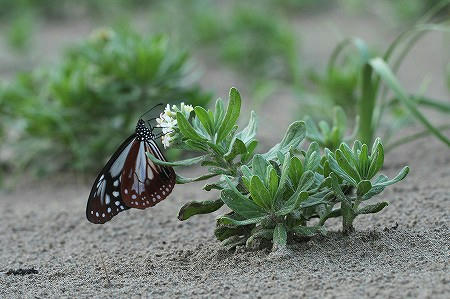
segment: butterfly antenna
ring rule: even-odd
[[[143,113],[139,118],[142,119],[142,117],[150,112],[157,107],[160,106],[164,105],[163,103],[159,103],[157,104],[150,109]]]

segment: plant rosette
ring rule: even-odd
[[[225,205],[231,210],[217,219],[216,224],[215,235],[228,250],[241,245],[251,248],[257,248],[261,245],[271,245],[274,250],[284,247],[295,238],[308,238],[318,234],[325,234],[325,221],[333,217],[343,217],[343,232],[349,232],[353,230],[352,222],[357,215],[377,212],[384,208],[385,203],[360,207],[360,203],[380,193],[387,186],[403,179],[409,171],[407,167],[392,181],[382,174],[372,180],[381,168],[384,161],[384,152],[380,141],[376,140],[370,156],[366,146],[357,141],[351,150],[345,143],[341,143],[335,153],[327,149],[323,153],[318,142],[312,142],[304,151],[301,144],[307,135],[307,127],[303,121],[295,121],[288,128],[281,141],[265,153],[255,154],[257,143],[255,136],[257,123],[256,114],[252,111],[248,125],[240,131],[236,124],[240,114],[241,98],[237,89],[231,88],[226,110],[222,99],[217,99],[214,111],[197,106],[193,108],[188,105],[168,106],[157,121],[164,133],[169,135],[170,139],[163,140],[164,145],[201,153],[197,157],[173,162],[161,161],[147,152],[148,157],[156,164],[171,166],[189,166],[199,164],[207,169],[207,173],[195,178],[188,178],[177,175],[177,184],[183,184],[218,177],[216,181],[205,185],[203,189],[207,191],[220,190],[220,197],[215,200],[193,201],[186,203],[179,211],[178,218],[183,221],[195,215],[213,213]],[[337,203],[341,203],[341,208],[333,209]],[[320,219],[312,224],[312,218]],[[356,190],[356,196],[352,195],[352,190]]]

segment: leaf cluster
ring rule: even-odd
[[[17,154],[11,161],[15,161],[21,166],[31,165],[33,169],[49,171],[67,169],[78,171],[93,171],[100,161],[104,161],[136,124],[136,118],[145,110],[161,102],[174,103],[185,100],[200,106],[206,105],[210,100],[210,95],[202,92],[199,86],[191,81],[188,65],[188,52],[177,49],[170,43],[168,37],[163,35],[144,37],[130,31],[117,32],[107,29],[95,31],[89,39],[68,50],[60,63],[52,67],[21,74],[10,84],[1,88],[0,96],[15,120],[10,130],[17,129],[20,137],[16,142],[10,142]]]
[[[400,34],[387,48],[381,55],[372,52],[364,40],[357,38],[348,38],[337,44],[330,57],[326,73],[322,76],[316,76],[315,81],[319,86],[319,90],[323,89],[330,94],[333,103],[343,106],[347,112],[358,114],[361,121],[359,125],[357,136],[361,141],[368,144],[372,143],[380,129],[384,129],[384,140],[388,141],[399,129],[415,120],[424,126],[426,132],[401,137],[387,146],[388,149],[427,135],[433,135],[450,147],[450,139],[443,134],[441,128],[434,125],[431,119],[426,117],[421,110],[425,108],[430,108],[440,113],[446,114],[450,111],[449,106],[445,101],[428,98],[420,94],[408,94],[401,85],[396,75],[406,56],[425,33],[435,31],[445,33],[450,31],[448,20],[434,24],[429,21],[448,7],[449,0],[443,0],[438,2],[410,29]],[[388,112],[393,117],[386,121]],[[348,70],[348,80],[340,80],[345,78]],[[389,98],[392,92],[393,97]],[[444,127],[448,127],[447,123]]]
[[[359,118],[360,117],[356,117],[355,127],[352,134],[346,137],[347,127],[347,117],[344,111],[340,106],[336,106],[333,110],[333,120],[331,126],[324,120],[320,121],[316,124],[310,116],[305,116],[305,121],[307,129],[307,136],[308,140],[316,142],[323,148],[327,148],[333,150],[339,147],[342,142],[347,142],[353,140],[356,136],[358,130]]]
[[[255,137],[256,125],[255,117],[253,112],[248,126],[239,132],[236,123],[239,116],[241,99],[237,90],[232,87],[227,110],[223,109],[222,101],[218,100],[215,111],[206,110],[198,107],[194,108],[193,116],[188,119],[179,112],[177,119],[180,133],[183,137],[183,147],[203,153],[195,158],[174,162],[163,162],[148,153],[149,157],[157,164],[176,166],[186,166],[200,163],[208,168],[208,173],[197,178],[176,177],[179,184],[208,179],[215,176],[220,176],[219,180],[203,188],[208,191],[214,189],[220,190],[220,197],[216,200],[189,202],[181,208],[178,218],[183,221],[197,214],[211,213],[226,205],[231,211],[217,218],[215,235],[227,249],[242,245],[253,248],[263,244],[272,244],[274,249],[286,246],[287,242],[296,238],[306,238],[319,234],[325,234],[324,224],[329,218],[343,217],[343,232],[348,233],[353,230],[353,220],[360,214],[376,213],[386,206],[386,202],[360,207],[361,202],[365,201],[382,192],[384,188],[403,179],[410,170],[406,167],[392,180],[379,173],[384,161],[384,149],[378,138],[369,152],[368,146],[358,141],[351,148],[345,143],[341,143],[334,152],[326,148],[324,152],[316,141],[303,150],[302,142],[307,135],[307,127],[303,121],[296,121],[290,125],[281,141],[266,152],[261,154],[255,153],[256,141]]]

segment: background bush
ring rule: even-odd
[[[47,172],[64,169],[80,171],[94,171],[110,155],[125,137],[133,132],[138,116],[156,104],[183,101],[203,106],[209,102],[211,95],[201,92],[198,86],[190,81],[187,52],[171,45],[165,35],[142,37],[132,32],[116,32],[106,29],[95,32],[90,39],[67,51],[60,64],[53,67],[19,75],[13,83],[3,88],[0,100],[16,118],[15,129],[20,137],[10,144],[15,151],[14,167],[31,165],[36,169]]]

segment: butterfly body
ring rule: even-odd
[[[155,142],[155,136],[151,129],[147,128],[143,120],[139,119],[136,128],[135,133],[122,143],[110,159],[97,177],[91,190],[88,201],[86,211],[87,218],[91,223],[101,224],[106,222],[119,213],[130,208],[144,209],[153,206],[167,197],[171,192],[175,184],[175,173],[172,167],[156,165],[147,157],[146,152],[150,153],[161,160],[166,161],[164,156]]]

